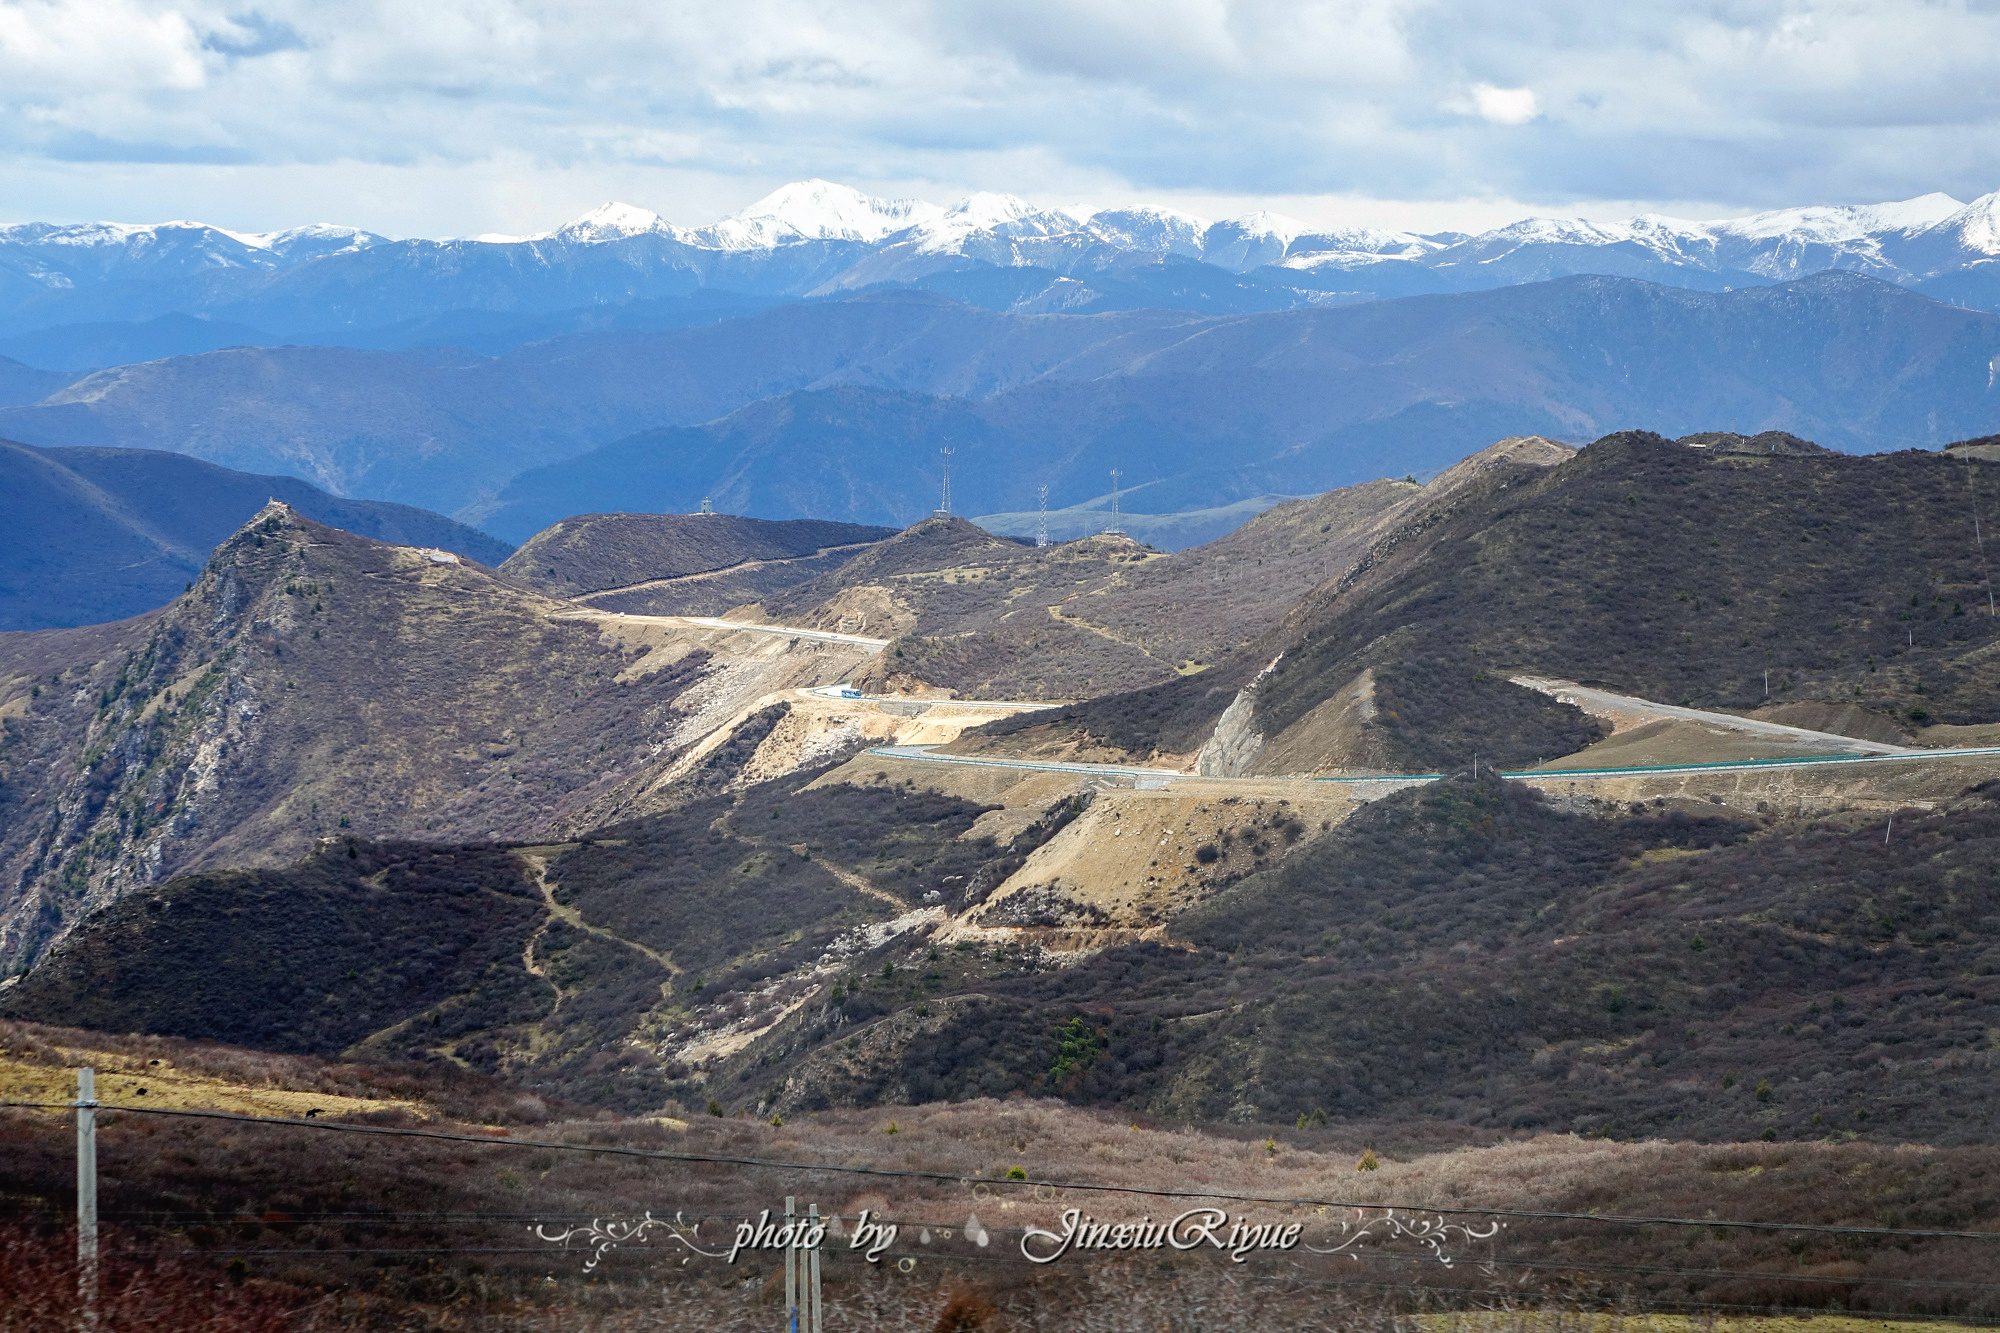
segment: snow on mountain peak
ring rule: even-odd
[[[1201,249],[1203,237],[1213,226],[1208,220],[1170,208],[1156,207],[1138,207],[1121,209],[1099,209],[1088,215],[1088,229],[1093,236],[1130,249],[1142,251],[1196,253]]]
[[[1230,227],[1243,236],[1274,240],[1288,246],[1301,235],[1311,233],[1314,229],[1308,224],[1288,216],[1264,210],[1260,210],[1216,225]]]
[[[2000,256],[2000,192],[1993,192],[1975,199],[1936,224],[1938,230],[1953,233],[1958,244],[1966,249],[1985,256]]]
[[[945,214],[954,223],[980,227],[993,227],[1020,220],[1037,212],[1034,206],[1016,196],[992,192],[976,192],[950,207]]]
[[[615,240],[644,234],[672,230],[659,215],[649,210],[618,202],[608,202],[552,233],[557,238],[585,243]]]
[[[816,178],[786,185],[716,224],[711,230],[735,239],[769,235],[772,244],[790,240],[841,240],[875,242],[919,223],[934,220],[944,215],[939,207],[917,199],[888,200],[872,197],[850,187]]]
[[[1849,242],[1886,233],[1922,228],[1945,221],[1965,206],[1944,193],[1933,193],[1908,200],[1869,205],[1804,207],[1770,211],[1743,218],[1710,224],[1708,229],[1718,236],[1758,240],[1789,238],[1827,243]]]

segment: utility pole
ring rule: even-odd
[[[785,1200],[785,1231],[787,1242],[784,1254],[784,1266],[786,1325],[785,1333],[800,1333],[799,1308],[799,1275],[797,1271],[798,1248],[790,1239],[795,1236],[795,1196],[787,1196]]]
[[[815,1245],[806,1252],[806,1260],[808,1267],[808,1296],[807,1301],[808,1333],[822,1333],[823,1323],[821,1293],[821,1247]],[[811,1231],[818,1233],[819,1210],[816,1203],[809,1206],[809,1216],[812,1222]]]
[[[820,1254],[818,1247],[799,1244],[799,1236],[818,1232],[819,1211],[816,1203],[809,1206],[805,1217],[798,1216],[795,1196],[787,1196],[785,1203],[786,1231],[793,1238],[784,1251],[785,1292],[785,1333],[821,1333],[823,1324],[821,1294]]]
[[[950,460],[955,451],[953,447],[947,446],[940,449],[943,462],[943,475],[941,497],[941,505],[935,517],[948,517],[951,512],[950,479]]]
[[[98,1273],[99,1268],[95,1112],[99,1104],[95,1096],[94,1069],[87,1067],[78,1070],[78,1091],[76,1103],[77,1157],[78,1293],[83,1333],[93,1333],[97,1326]]]

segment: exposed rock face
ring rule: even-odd
[[[385,545],[313,523],[274,503],[219,548],[189,592],[161,611],[116,625],[0,637],[0,970],[23,967],[85,912],[109,903],[134,886],[207,865],[272,865],[298,857],[324,836],[523,839],[653,761],[675,734],[676,699],[707,672],[710,654],[689,643],[668,651],[629,648],[599,620],[562,618],[560,604],[510,585],[477,566],[423,550]]]
[[[1218,720],[1213,734],[1198,754],[1196,770],[1201,776],[1238,777],[1248,774],[1264,745],[1264,737],[1254,729],[1252,697],[1248,689],[1239,693]]]

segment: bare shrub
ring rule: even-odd
[[[299,1292],[258,1282],[238,1281],[208,1265],[188,1263],[174,1256],[142,1251],[114,1233],[102,1239],[97,1307],[97,1333],[283,1333],[294,1328],[301,1303]],[[0,1228],[0,1333],[52,1333],[82,1327],[74,1231],[35,1230],[17,1225]]]

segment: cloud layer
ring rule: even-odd
[[[236,211],[234,225],[284,225],[303,201],[384,193],[377,215],[341,219],[403,230],[534,229],[610,192],[698,223],[782,180],[817,175],[877,188],[1006,190],[1043,200],[1517,201],[1537,207],[1610,201],[1689,203],[1717,210],[1898,198],[1938,189],[1969,198],[1999,186],[2000,7],[1901,0],[1526,1],[1502,7],[1479,0],[902,0],[579,3],[574,0],[250,0],[0,0],[0,206],[15,217],[64,215],[92,202],[126,217],[151,217],[208,196]]]

